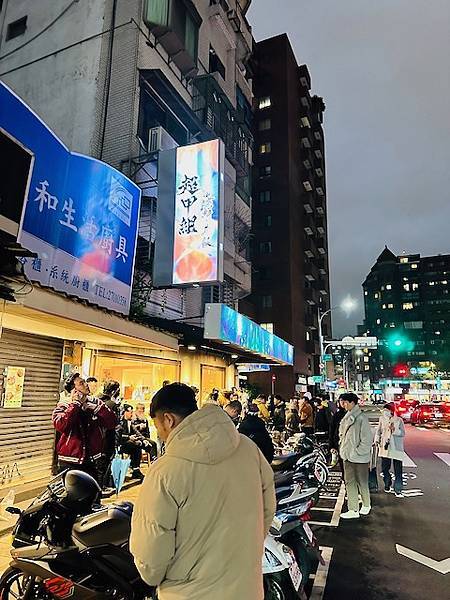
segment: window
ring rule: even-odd
[[[260,191],[259,194],[259,202],[262,203],[267,203],[271,201],[271,191],[267,190],[263,191]]]
[[[308,117],[302,117],[300,121],[301,121],[301,125],[304,127],[311,127]]]
[[[434,286],[435,284],[435,282],[434,281],[430,281],[429,284],[429,286]]]
[[[262,131],[271,129],[271,119],[264,119],[259,122],[259,130]]]
[[[271,152],[271,143],[269,142],[265,142],[259,146],[259,154],[266,154]]]
[[[259,99],[258,107],[259,109],[263,109],[267,108],[271,106],[271,100],[270,96],[266,96]]]
[[[414,291],[418,289],[419,288],[419,284],[417,283],[412,283],[411,286],[412,291]]]
[[[367,296],[368,294],[367,289],[365,292],[364,290],[364,295]]]
[[[406,302],[408,303],[403,303],[402,307],[404,311],[405,310],[412,310],[414,308],[414,304],[411,302]]]
[[[400,263],[408,263],[408,257],[401,257],[400,259]]]
[[[222,63],[213,47],[210,44],[209,55],[209,72],[212,73],[218,72],[225,81],[226,78],[226,72],[224,64]]]
[[[301,103],[305,108],[309,108],[309,102],[307,97],[303,96],[301,98]]]
[[[268,254],[272,252],[272,246],[271,241],[263,241],[265,242],[260,242],[259,246],[259,250],[261,254]]]
[[[305,190],[309,192],[312,191],[312,187],[309,181],[303,181],[303,185],[305,189]]]
[[[270,215],[265,215],[263,220],[264,226],[269,227],[273,226],[272,225],[272,216]]]
[[[381,322],[382,321],[378,318],[376,321],[376,323],[378,326]]]
[[[19,19],[8,24],[7,28],[6,37],[6,41],[13,39],[25,33],[27,26],[27,16],[26,16]]]
[[[363,361],[367,363],[369,362],[369,358],[368,356],[364,356],[363,359]]]
[[[311,339],[311,333],[308,331],[306,331],[306,341],[310,341]]]
[[[412,321],[408,322],[404,322],[404,325],[405,329],[423,329],[423,321]]]
[[[310,163],[309,159],[307,159],[303,161],[303,163],[306,169],[311,169],[312,167],[311,163]]]
[[[383,304],[382,307],[382,309],[386,309],[386,304]]]
[[[369,371],[370,370],[370,366],[368,365],[364,365],[364,369],[365,371]]]
[[[307,137],[303,137],[301,140],[303,147],[307,148],[311,148],[311,145],[309,139]]]
[[[259,173],[259,177],[262,178],[271,176],[271,166],[269,165],[261,167],[260,166]]]
[[[262,298],[262,307],[265,308],[272,308],[272,295],[263,295]]]
[[[389,309],[393,309],[394,308],[394,304],[390,303],[387,305],[388,310]]]
[[[320,159],[321,157],[322,159],[322,154],[321,150],[315,150],[315,156]]]
[[[375,300],[376,299],[379,299],[380,297],[379,291],[378,293],[377,291],[374,295]]]
[[[260,326],[264,329],[268,331],[273,334],[274,332],[274,327],[273,323],[269,323],[271,322],[267,323],[261,323]]]
[[[392,289],[392,285],[390,284],[386,284],[385,288],[386,290],[390,290]]]
[[[418,264],[416,263],[412,263],[411,265],[411,269],[416,269],[418,268]]]

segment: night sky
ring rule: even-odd
[[[254,0],[248,15],[256,41],[287,31],[299,62],[308,64],[312,80],[312,94],[323,96],[326,104],[325,129],[332,295],[332,304],[337,305],[349,294],[358,300],[359,309],[347,317],[339,310],[334,311],[334,336],[355,333],[355,324],[362,321],[363,309],[361,283],[386,243],[394,253],[419,253],[426,255],[450,252],[450,0]]]

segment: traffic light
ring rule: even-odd
[[[385,341],[385,345],[389,351],[393,354],[403,353],[412,351],[414,347],[414,342],[407,337],[401,330],[393,330],[387,337]]]
[[[410,372],[409,368],[407,364],[399,363],[394,366],[392,370],[393,374],[394,377],[399,378],[405,378],[409,376]]]

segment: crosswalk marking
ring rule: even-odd
[[[438,453],[434,452],[435,456],[441,460],[449,466],[450,466],[450,453]]]
[[[408,454],[407,455],[405,451],[405,458],[403,461],[403,466],[406,467],[417,467],[417,466]]]

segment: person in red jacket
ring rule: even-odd
[[[58,457],[58,472],[69,468],[83,470],[98,479],[97,462],[102,456],[104,449],[105,435],[106,431],[115,429],[117,422],[115,414],[99,399],[89,396],[89,388],[85,380],[77,373],[72,373],[65,382],[64,388],[71,396],[70,401],[60,401],[53,412],[52,419],[54,427],[60,434],[56,449]]]

